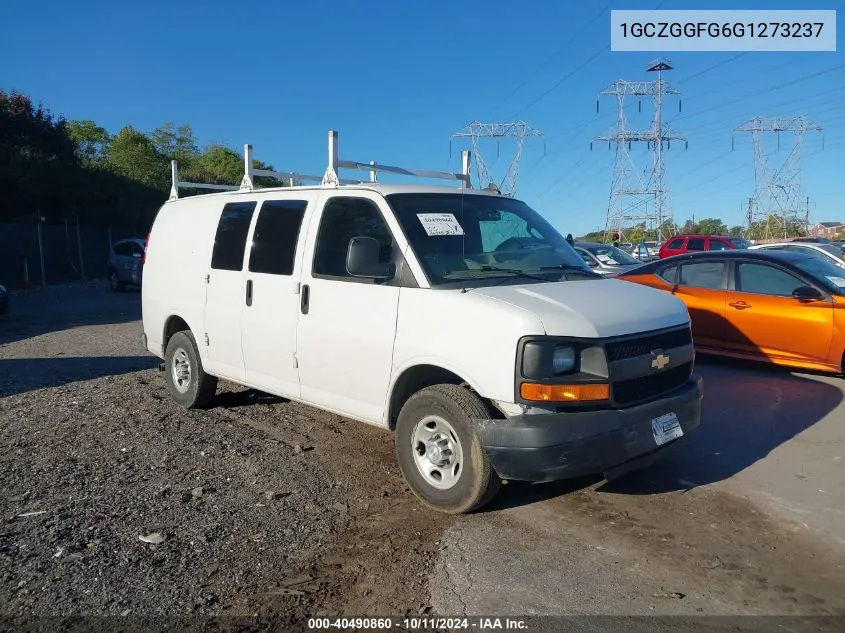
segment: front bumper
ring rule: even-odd
[[[522,415],[500,420],[475,420],[476,432],[497,473],[504,479],[542,482],[602,473],[609,479],[629,471],[646,467],[677,446],[700,424],[703,383],[701,377],[693,376],[684,385],[654,401],[626,409]],[[652,429],[652,420],[668,413],[675,413],[684,435],[663,445],[657,445]]]

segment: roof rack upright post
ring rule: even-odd
[[[252,148],[251,144],[244,144],[244,175],[239,188],[242,191],[250,191],[254,189],[253,176],[253,169]]]
[[[175,159],[171,161],[171,171],[172,183],[169,200],[173,200],[178,199],[179,182],[178,177],[178,173],[177,162]]]
[[[463,182],[465,187],[472,190],[471,177],[471,152],[468,150],[463,150],[462,153],[462,166]]]
[[[338,142],[338,132],[331,129],[328,133],[328,156],[329,160],[327,168],[322,181],[322,185],[327,186],[339,186],[339,180],[338,171],[339,165]]]

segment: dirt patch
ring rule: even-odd
[[[396,465],[392,433],[301,407],[299,439],[306,446],[314,446],[314,457],[326,471],[347,483],[348,521],[326,549],[265,593],[240,600],[224,613],[248,613],[269,624],[283,626],[288,630],[302,630],[309,616],[379,616],[427,613],[430,609],[428,584],[441,535],[456,519],[427,510],[409,491]],[[330,437],[336,445],[329,448]]]
[[[0,499],[0,600],[4,615],[255,615],[272,624],[301,623],[316,612],[358,615],[416,613],[428,603],[427,575],[440,534],[451,520],[426,510],[408,491],[397,468],[391,433],[224,382],[210,410],[186,412],[171,402],[153,358],[142,349],[137,293],[110,294],[101,282],[67,288],[48,288],[17,303],[15,316],[0,327],[0,464],[0,483],[5,493]]]

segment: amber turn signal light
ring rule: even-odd
[[[608,400],[610,396],[609,384],[556,385],[528,383],[522,383],[520,387],[520,394],[523,400],[532,401],[561,401],[578,402]]]

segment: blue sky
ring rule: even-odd
[[[54,2],[11,3],[0,26],[0,88],[23,91],[69,119],[93,119],[114,133],[128,123],[146,132],[167,121],[191,124],[201,143],[222,141],[236,148],[252,142],[256,156],[279,169],[321,173],[326,166],[326,130],[340,131],[341,158],[431,169],[459,170],[460,140],[450,143],[450,135],[471,121],[506,122],[521,118],[547,136],[526,141],[517,193],[566,233],[581,234],[605,224],[614,153],[600,142],[590,149],[590,138],[605,133],[615,120],[615,103],[606,96],[596,114],[597,93],[616,79],[649,80],[644,68],[658,53],[610,52],[610,9],[731,9],[837,9],[838,30],[842,30],[845,3],[834,0],[750,1],[622,0],[587,2],[541,0],[517,4],[500,0],[411,3],[386,2],[260,3],[207,1],[203,3],[149,1],[135,6],[92,0],[80,3]],[[825,127],[823,152],[821,135],[807,135],[804,156],[804,190],[812,198],[811,220],[845,220],[842,178],[845,173],[845,54],[838,52],[665,53],[676,67],[665,78],[682,92],[682,113],[670,98],[665,117],[688,138],[689,148],[674,143],[667,157],[666,170],[675,221],[715,216],[732,225],[744,222],[743,202],[753,193],[754,161],[750,137],[739,135],[732,151],[732,128],[755,116],[808,116]],[[482,146],[495,174],[503,174],[513,144],[490,142]],[[648,127],[651,110],[628,111],[633,126]],[[790,141],[786,137],[772,160],[783,159]]]

